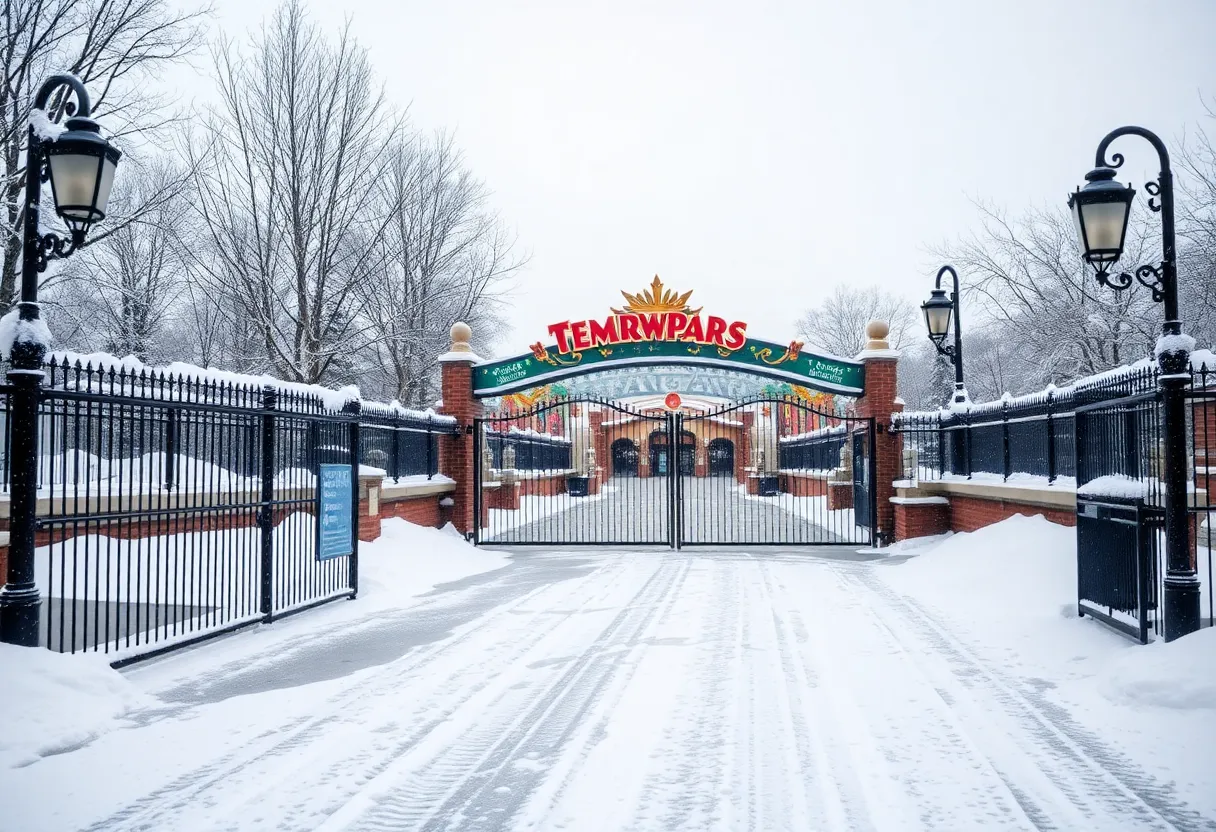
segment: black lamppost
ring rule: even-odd
[[[964,385],[961,327],[961,294],[958,274],[952,266],[946,265],[939,269],[931,296],[921,305],[930,339],[939,353],[949,358],[955,370],[955,388],[953,400],[956,404],[968,400]],[[948,272],[953,280],[953,291],[948,299],[940,285],[942,276]],[[943,345],[949,332],[952,314],[954,322],[954,345]]]
[[[59,74],[46,80],[35,97],[28,134],[24,209],[21,296],[8,380],[12,390],[10,398],[11,442],[10,549],[6,584],[0,591],[0,641],[27,646],[38,645],[40,599],[34,575],[35,525],[37,477],[37,412],[46,344],[37,301],[38,277],[51,259],[66,257],[82,246],[89,227],[104,217],[120,152],[100,136],[100,126],[91,119],[90,101],[82,82],[73,75]],[[39,208],[43,182],[50,180],[57,212],[71,232],[68,241],[39,227]],[[74,94],[76,104],[66,101],[59,111],[69,116],[61,129],[52,125],[46,110],[53,94],[66,87],[64,98]]]
[[[1164,322],[1156,350],[1163,406],[1164,476],[1167,574],[1164,580],[1164,636],[1167,642],[1200,628],[1200,588],[1192,562],[1189,536],[1186,479],[1186,428],[1184,391],[1189,382],[1188,366],[1193,340],[1183,334],[1178,311],[1173,184],[1168,151],[1159,137],[1142,127],[1129,126],[1116,129],[1102,139],[1095,154],[1095,169],[1086,175],[1087,185],[1070,195],[1068,204],[1073,213],[1083,251],[1082,258],[1094,267],[1099,283],[1121,292],[1134,282],[1130,273],[1110,274],[1109,270],[1122,255],[1134,188],[1121,186],[1114,180],[1115,170],[1123,164],[1125,158],[1116,152],[1107,163],[1106,152],[1113,140],[1126,135],[1138,135],[1151,143],[1158,153],[1161,168],[1157,181],[1145,184],[1151,210],[1162,215],[1163,260],[1159,265],[1145,264],[1135,268],[1135,279],[1151,291],[1153,300],[1164,304]]]

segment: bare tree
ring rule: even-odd
[[[192,267],[207,292],[228,298],[219,308],[243,320],[230,322],[236,331],[249,326],[257,332],[265,365],[284,378],[311,383],[331,378],[368,339],[361,322],[362,304],[358,287],[378,269],[379,248],[367,245],[381,236],[392,216],[372,210],[369,196],[386,170],[388,140],[401,131],[401,123],[376,87],[366,51],[355,44],[347,27],[331,43],[307,18],[299,1],[284,3],[253,41],[248,56],[225,40],[214,55],[222,104],[211,112],[200,137],[191,143],[190,156],[199,166],[196,201],[205,234]]]
[[[1072,221],[1063,208],[1031,210],[1015,221],[1004,212],[977,202],[981,220],[980,230],[956,243],[938,248],[937,253],[955,263],[965,280],[963,292],[979,300],[990,319],[991,335],[1005,341],[1012,348],[1003,352],[1000,376],[1009,387],[1030,389],[1100,371],[1150,355],[1159,330],[1159,315],[1146,291],[1116,292],[1098,285],[1090,268],[1082,263]],[[1147,209],[1135,212],[1124,256],[1128,262],[1142,262],[1153,254],[1150,213]]]
[[[494,215],[486,211],[486,187],[468,171],[451,137],[440,132],[431,137],[416,136],[393,146],[387,171],[376,194],[381,211],[391,217],[379,242],[386,256],[377,260],[382,270],[359,287],[364,313],[374,334],[366,377],[382,394],[412,406],[422,406],[433,400],[438,356],[448,341],[450,325],[461,319],[471,325],[483,347],[501,330],[501,306],[510,278],[525,262],[515,251],[515,238]]]
[[[798,330],[809,342],[825,349],[834,355],[852,357],[865,348],[865,325],[872,319],[885,320],[890,326],[889,340],[893,348],[899,349],[910,337],[916,318],[914,306],[907,301],[875,287],[856,288],[838,285],[831,294],[818,306],[808,310],[796,324]]]
[[[201,44],[207,8],[182,8],[165,0],[12,0],[0,4],[0,61],[5,81],[0,87],[0,196],[3,200],[4,243],[0,279],[0,310],[7,310],[14,301],[21,255],[23,191],[26,176],[24,154],[31,104],[39,86],[50,74],[67,71],[76,74],[90,89],[94,114],[114,136],[145,137],[176,117],[150,89],[146,81],[182,59]],[[144,193],[150,204],[128,204],[124,215],[116,214],[102,233],[110,233],[156,209],[163,194]],[[67,102],[52,100],[52,107],[61,107]],[[96,243],[101,235],[94,235],[89,242]]]
[[[134,205],[144,207],[137,219],[119,226],[72,258],[46,282],[46,303],[56,305],[56,319],[62,342],[79,348],[98,349],[120,355],[133,355],[143,360],[185,357],[180,345],[170,345],[167,338],[180,311],[185,281],[181,220],[184,212],[180,190],[185,178],[179,170],[162,163],[150,171],[150,176],[122,179],[112,202],[120,212]],[[148,200],[152,193],[171,197]]]
[[[1204,346],[1216,345],[1216,139],[1201,125],[1191,140],[1183,144],[1177,160],[1178,176],[1179,251],[1178,255],[1180,304],[1186,330]],[[1210,124],[1216,123],[1216,105],[1206,105]]]

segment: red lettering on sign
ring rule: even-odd
[[[666,330],[666,336],[665,340],[676,340],[680,339],[684,329],[688,326],[689,319],[687,315],[677,312],[667,313]]]
[[[651,313],[652,314],[639,315],[642,337],[647,340],[663,340],[664,336],[664,315]]]
[[[590,342],[588,338],[588,329],[586,320],[572,323],[571,328],[574,350],[580,350],[590,348]]]
[[[589,321],[591,346],[595,347],[605,344],[610,344],[617,343],[619,339],[617,331],[617,323],[615,318],[608,318],[603,324],[594,320]]]
[[[702,320],[700,316],[694,316],[689,321],[682,334],[682,340],[688,340],[700,343],[705,343],[705,335]]]
[[[726,349],[733,350],[740,349],[746,341],[745,329],[747,325],[743,322],[737,321],[729,325],[728,332],[728,336],[725,341],[724,345]]]
[[[622,315],[618,317],[621,339],[623,343],[632,343],[640,340],[639,327],[639,321],[636,315]]]
[[[549,333],[557,340],[557,350],[561,353],[565,353],[570,351],[568,333],[570,329],[569,321],[550,325],[548,328]]]
[[[705,334],[704,341],[718,346],[724,346],[724,337],[727,326],[725,319],[715,316],[708,317],[708,326]]]

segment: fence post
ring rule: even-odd
[[[435,472],[434,449],[433,445],[434,437],[434,431],[432,417],[429,411],[426,415],[426,433],[425,437],[426,451],[426,463],[427,479],[431,481]]]
[[[260,526],[261,576],[260,611],[265,622],[270,622],[273,618],[273,544],[275,453],[275,412],[277,405],[277,390],[267,385],[263,390],[262,398],[263,412],[261,418],[262,433],[260,475],[261,485],[259,522]]]
[[[1011,455],[1009,438],[1008,411],[1008,401],[1002,401],[1002,427],[1003,449],[1003,479],[1007,482],[1011,472]]]
[[[45,349],[40,342],[24,340],[19,336],[12,346],[8,379],[11,390],[8,404],[11,429],[10,464],[10,544],[6,582],[0,593],[0,642],[35,648],[39,644],[41,599],[35,580],[35,550],[38,459],[38,412],[41,388],[44,376],[42,369]],[[30,268],[28,255],[25,268]]]
[[[939,479],[943,479],[946,471],[945,454],[946,435],[940,411],[934,417],[936,421],[936,433],[938,453],[938,467]]]
[[[1057,475],[1055,440],[1054,433],[1054,391],[1049,390],[1047,394],[1046,430],[1047,434],[1047,467],[1049,484],[1054,483]]]
[[[401,420],[399,414],[394,412],[392,418],[392,429],[391,433],[392,439],[391,466],[394,482],[399,482],[400,474],[400,442],[402,433],[401,428]]]
[[[359,477],[361,464],[360,455],[360,431],[361,401],[356,399],[347,402],[342,409],[352,417],[349,423],[349,441],[352,472],[351,481],[352,485],[351,518],[352,550],[348,559],[349,569],[349,583],[352,601],[357,595],[358,587],[359,523],[360,497]]]
[[[167,413],[167,419],[164,434],[164,446],[163,487],[167,490],[176,486],[176,459],[179,447],[179,435],[180,411],[176,409],[170,409]]]
[[[964,414],[963,420],[964,432],[964,447],[965,463],[967,479],[971,479],[973,474],[972,467],[972,438],[971,415],[969,411]]]

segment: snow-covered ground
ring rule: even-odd
[[[5,647],[0,767],[5,829],[402,829],[729,830],[1216,829],[1216,630],[1144,648],[1074,613],[1073,533],[1038,518],[1014,518],[975,533],[906,543],[877,556],[839,549],[648,552],[591,551],[503,554],[471,549],[454,535],[386,521],[387,536],[363,550],[364,592],[355,603],[344,602],[117,672],[87,657]]]

